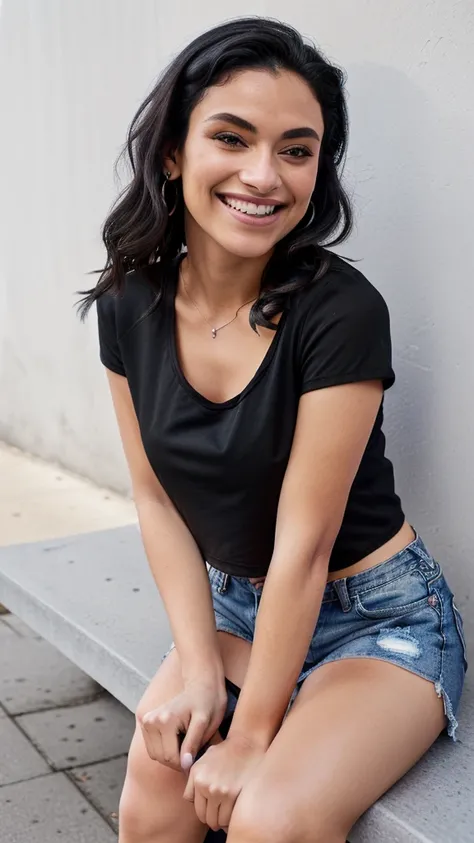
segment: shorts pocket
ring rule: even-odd
[[[227,591],[229,587],[230,579],[228,575],[221,571],[209,565],[208,570],[208,575],[212,592],[214,593],[218,592],[218,593],[222,594]]]
[[[223,577],[224,576],[221,571],[209,565],[208,573],[209,581],[210,581],[211,589],[214,591],[219,589],[222,583]]]
[[[464,666],[466,671],[468,667],[467,654],[467,648],[464,630],[462,617],[453,597],[452,600],[452,606],[455,623],[458,634],[462,645],[463,651]]]
[[[358,615],[365,619],[376,620],[386,620],[402,617],[429,606],[429,589],[425,579],[416,569],[403,574],[397,578],[355,595],[355,609]]]

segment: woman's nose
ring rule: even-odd
[[[257,190],[262,194],[269,194],[281,185],[281,179],[272,157],[267,153],[262,153],[258,155],[255,154],[251,162],[249,161],[246,166],[240,173],[240,179],[244,184]]]

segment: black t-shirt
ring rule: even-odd
[[[228,574],[247,577],[266,575],[272,556],[279,496],[293,440],[300,395],[311,390],[357,381],[381,379],[386,390],[396,380],[392,369],[389,314],[383,297],[357,269],[333,255],[330,268],[322,278],[293,295],[280,320],[271,345],[253,378],[239,395],[223,403],[214,403],[202,396],[186,381],[177,358],[175,332],[175,300],[178,275],[177,260],[162,279],[160,263],[127,274],[125,288],[121,296],[102,295],[97,302],[101,360],[107,368],[127,377],[148,459],[160,482],[188,526],[205,560]],[[394,490],[393,464],[384,456],[383,401],[350,492],[343,521],[332,552],[329,568],[332,572],[353,564],[391,539],[405,522],[400,501]],[[140,321],[155,299],[156,291],[148,276],[152,273],[163,283],[164,295],[155,310]]]

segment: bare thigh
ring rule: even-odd
[[[119,843],[202,843],[208,829],[197,819],[193,805],[181,799],[187,782],[185,775],[174,771],[149,758],[143,739],[140,728],[138,724],[129,751],[127,772],[121,799],[119,823]],[[163,663],[147,689],[137,709],[137,713],[143,714],[157,707],[182,690],[181,670],[178,653],[174,649]],[[237,637],[218,631],[220,645],[226,676],[241,688],[246,673],[251,645]]]
[[[236,804],[229,828],[228,843],[240,843],[245,840],[273,843],[344,843],[356,820],[426,752],[446,725],[442,700],[437,697],[433,684],[393,664],[373,659],[345,659],[322,666],[309,676],[249,787],[243,791]]]

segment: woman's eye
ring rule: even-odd
[[[245,145],[241,138],[236,134],[229,132],[223,132],[214,136],[214,139],[218,140],[231,148],[235,148]],[[283,151],[283,155],[294,158],[298,158],[312,157],[313,153],[306,147],[293,147]]]
[[[294,147],[284,151],[284,154],[295,158],[312,157],[313,153],[305,147]]]
[[[241,139],[237,135],[227,132],[217,134],[214,138],[224,143],[229,146],[235,146],[242,143]]]

